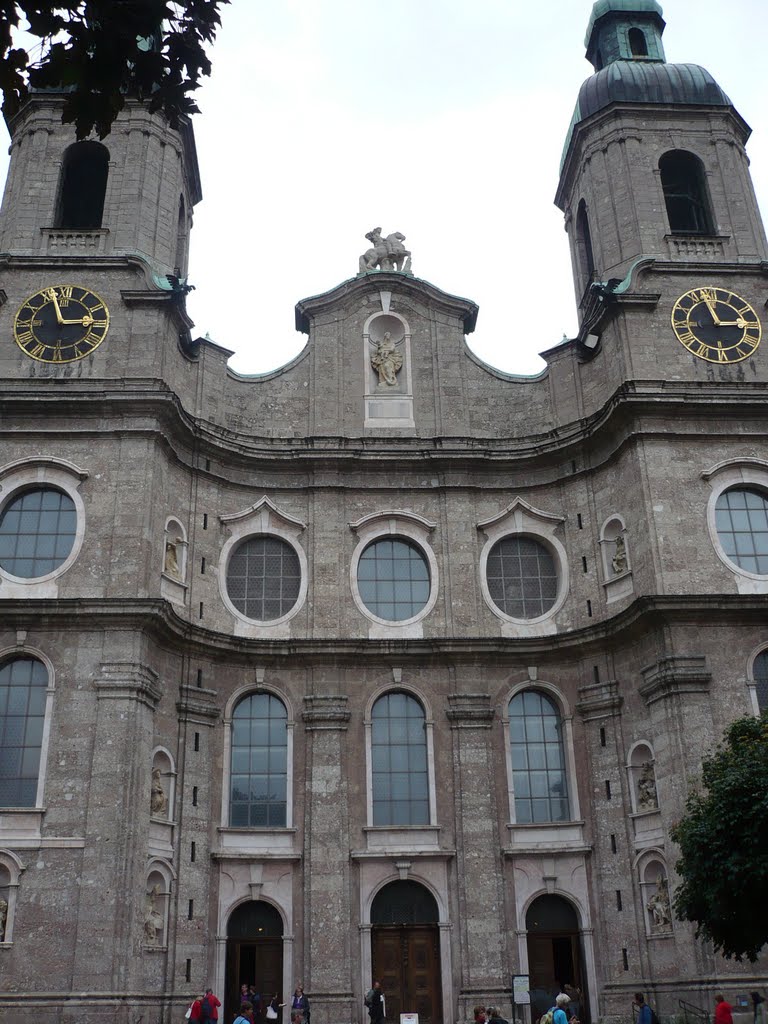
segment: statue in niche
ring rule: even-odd
[[[157,817],[165,814],[168,806],[167,798],[162,784],[160,768],[154,768],[152,772],[151,801],[151,815]]]
[[[616,539],[615,544],[615,553],[612,559],[612,566],[613,570],[616,575],[623,573],[627,570],[628,566],[626,543],[623,535],[619,534]]]
[[[5,941],[5,936],[8,913],[8,901],[0,896],[0,942]]]
[[[383,271],[401,271],[406,273],[410,272],[411,264],[411,252],[402,245],[406,236],[399,232],[395,232],[382,239],[381,227],[376,227],[364,236],[371,242],[373,247],[369,249],[359,258],[359,273],[364,273],[379,269]]]
[[[641,771],[638,779],[637,788],[637,801],[639,810],[649,810],[658,808],[658,799],[653,765],[650,761],[646,761],[641,766]]]
[[[161,897],[161,892],[159,884],[155,883],[146,895],[144,926],[144,934],[146,942],[153,945],[157,944],[162,933],[163,925],[163,919],[158,906],[158,902]]]
[[[376,348],[371,358],[371,364],[378,374],[380,387],[397,386],[397,373],[403,365],[403,355],[398,351],[389,331],[386,331],[381,341],[377,343]]]
[[[664,930],[671,928],[671,911],[668,881],[665,876],[660,876],[657,881],[656,890],[647,903],[646,907],[652,917],[653,929]]]
[[[164,566],[163,569],[164,573],[177,579],[181,580],[181,573],[179,564],[178,547],[179,542],[177,538],[167,536],[165,544]]]

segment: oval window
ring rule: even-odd
[[[388,537],[375,540],[365,548],[360,557],[357,569],[358,590],[363,604],[374,615],[389,622],[400,622],[413,618],[425,607],[429,600],[431,583],[428,563],[421,549],[415,544],[403,538]]]
[[[517,619],[534,619],[546,613],[556,603],[558,590],[558,578],[554,557],[544,545],[531,537],[515,535],[503,538],[494,545],[488,556],[486,567],[486,575],[489,594],[494,603],[504,614]]]
[[[301,570],[298,555],[291,545],[278,537],[266,535],[251,538],[238,545],[230,559],[226,575],[227,594],[237,610],[250,619],[263,622],[273,621],[287,614],[296,604],[299,594],[301,582]]]
[[[35,488],[16,494],[8,503],[0,516],[0,567],[8,573],[21,579],[31,579],[45,576],[60,567],[71,554],[76,535],[77,517],[74,502],[67,494],[55,488]]]

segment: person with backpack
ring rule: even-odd
[[[642,993],[637,992],[634,994],[633,1005],[638,1009],[638,1015],[636,1024],[661,1024],[655,1012],[646,1002]]]
[[[201,1024],[210,1024],[218,1019],[218,1008],[222,1005],[219,1000],[213,993],[211,988],[206,989],[202,1000],[200,1018]]]

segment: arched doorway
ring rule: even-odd
[[[526,915],[526,925],[532,1016],[535,1022],[554,1005],[555,996],[567,987],[580,991],[581,999],[575,999],[568,1013],[575,1012],[582,1024],[589,1024],[589,1011],[584,972],[578,916],[572,904],[560,896],[547,894],[538,897],[531,903]]]
[[[401,1013],[415,1012],[419,1014],[419,1024],[442,1024],[442,1010],[439,917],[436,901],[425,887],[413,881],[395,881],[383,887],[375,897],[371,909],[371,961],[373,978],[381,981],[385,997],[387,1020],[398,1020]]]
[[[249,901],[237,907],[230,916],[227,927],[225,1012],[222,1019],[229,1021],[240,1011],[240,988],[242,984],[254,984],[261,997],[262,1015],[275,992],[281,993],[283,980],[283,925],[281,917],[275,907],[263,901]]]

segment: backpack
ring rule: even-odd
[[[201,1020],[212,1020],[212,1006],[210,1001],[207,995],[203,1000],[201,1006]]]
[[[369,989],[364,998],[364,1003],[367,1008],[371,1008],[373,1001],[374,989]]]
[[[545,1014],[544,1013],[537,1024],[554,1024],[554,1007],[552,1007]]]

